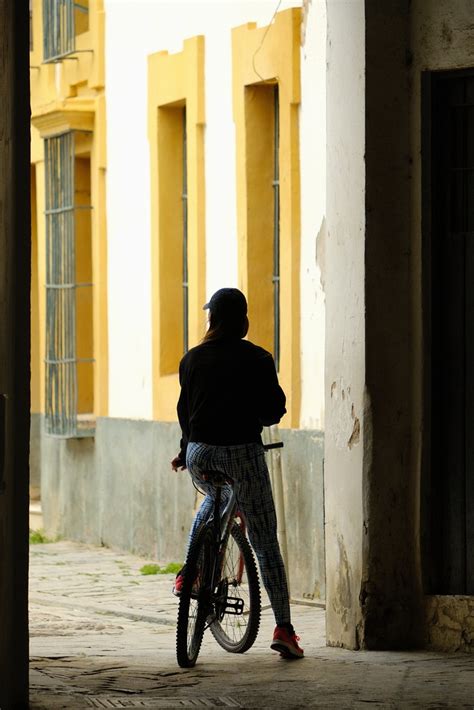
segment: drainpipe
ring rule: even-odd
[[[288,559],[288,550],[286,528],[285,506],[283,482],[283,471],[281,457],[281,449],[272,449],[267,454],[267,460],[273,492],[277,518],[277,533],[283,560],[287,575],[288,593],[291,599]],[[281,441],[277,425],[263,429],[263,440],[265,444]]]

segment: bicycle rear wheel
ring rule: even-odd
[[[183,584],[179,602],[176,643],[177,660],[180,667],[193,667],[196,662],[200,649],[205,628],[206,620],[210,612],[213,539],[211,530],[205,526],[199,531],[190,547],[186,560]]]
[[[258,575],[254,557],[250,546],[239,525],[233,522],[223,555],[220,581],[214,595],[214,603],[215,617],[210,626],[211,631],[219,645],[227,651],[234,653],[242,653],[246,651],[253,645],[259,629],[261,609],[260,590]]]

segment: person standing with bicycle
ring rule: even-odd
[[[204,479],[206,470],[216,470],[232,481],[239,509],[246,522],[249,540],[257,557],[263,582],[269,597],[276,623],[271,648],[286,658],[301,658],[305,654],[298,644],[299,638],[292,627],[286,574],[277,537],[277,522],[269,474],[261,438],[262,427],[278,423],[285,412],[285,395],[279,384],[273,357],[262,348],[244,339],[248,331],[247,302],[243,293],[235,288],[222,288],[215,293],[203,308],[209,310],[209,328],[202,342],[187,352],[181,360],[179,370],[181,389],[177,410],[182,433],[180,452],[170,463],[174,471],[188,469],[193,479],[207,494],[194,519],[190,534],[190,540],[212,510],[216,489]],[[175,581],[174,593],[180,595],[184,573],[179,572]],[[223,506],[228,499],[230,488],[222,490]]]

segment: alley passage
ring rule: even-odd
[[[149,561],[113,550],[65,542],[31,545],[30,588],[31,678],[31,707],[37,710],[138,707],[159,708],[201,707],[290,708],[320,707],[325,708],[474,708],[474,656],[448,656],[426,653],[359,653],[325,647],[324,610],[314,607],[292,605],[294,621],[307,657],[303,661],[286,662],[268,648],[273,628],[273,619],[269,608],[264,611],[260,634],[253,649],[245,655],[225,654],[207,632],[197,667],[189,671],[178,669],[175,659],[175,624],[177,601],[170,592],[173,575],[141,575],[140,568]]]

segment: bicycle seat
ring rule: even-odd
[[[201,478],[205,481],[212,484],[217,487],[222,487],[233,482],[228,478],[220,471],[210,470],[206,470],[201,473]]]

